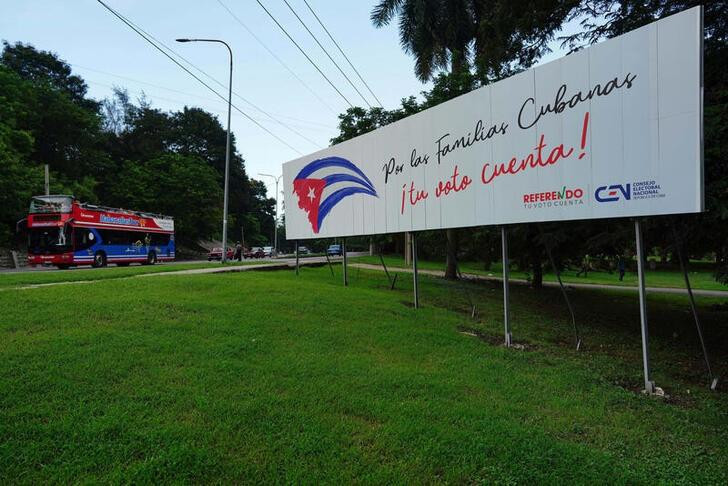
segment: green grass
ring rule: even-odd
[[[527,350],[511,350],[498,345],[502,336],[501,296],[496,283],[467,284],[422,277],[422,310],[411,309],[411,279],[402,278],[391,292],[381,272],[351,270],[351,286],[342,287],[339,266],[333,279],[328,268],[303,268],[298,278],[290,271],[174,276],[109,281],[0,292],[0,483],[67,483],[72,482],[373,483],[724,483],[728,482],[728,394],[708,392],[691,321],[682,296],[650,296],[654,379],[672,398],[662,399],[640,395],[639,315],[634,294],[626,291],[577,291],[571,292],[584,338],[583,352],[571,349],[571,324],[557,290],[513,287],[513,335]],[[725,373],[728,361],[725,299],[698,299],[716,370]],[[468,318],[468,299],[477,303],[477,320]]]
[[[52,270],[21,272],[8,272],[0,273],[0,289],[31,285],[63,282],[90,281],[120,278],[152,273],[161,273],[204,268],[221,267],[220,263],[212,262],[208,263],[202,262],[200,263],[158,264],[153,266],[143,265],[132,265],[125,267],[119,267],[112,264],[108,267],[96,269],[86,268],[76,268],[65,270]],[[274,264],[276,260],[252,260],[240,262],[232,262],[225,264],[232,266],[269,263]]]
[[[602,270],[598,271],[589,271],[588,277],[576,275],[579,270],[567,269],[560,274],[564,283],[600,284],[637,287],[637,272],[627,271],[623,281],[619,281],[618,272],[610,273]],[[646,270],[645,275],[647,287],[661,287],[686,288],[682,272],[670,270]],[[690,286],[695,289],[728,291],[728,286],[715,281],[713,272],[707,269],[705,265],[696,265],[697,271],[689,270]],[[489,270],[485,270],[481,262],[458,262],[461,272],[495,277],[500,278],[502,274],[502,264],[494,263]],[[418,267],[422,269],[443,271],[445,266],[444,262],[418,260]],[[384,256],[386,266],[397,267],[405,267],[404,258],[397,256]],[[350,259],[354,261],[377,265],[382,265],[378,256],[363,256]],[[514,268],[510,274],[513,279],[528,279],[529,275],[525,272],[519,271]],[[557,281],[556,277],[549,267],[544,267],[544,281]]]

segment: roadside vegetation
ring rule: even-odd
[[[207,268],[222,267],[220,262],[198,262],[196,263],[158,264],[153,266],[143,265],[133,265],[126,267],[111,266],[106,268],[93,269],[89,268],[75,268],[64,270],[33,271],[11,272],[0,273],[0,290],[25,286],[67,282],[92,281],[131,277],[139,275],[161,273]],[[257,264],[276,264],[275,260],[264,259],[266,260],[258,260],[226,262],[225,266],[233,266]]]
[[[594,270],[589,270],[586,275],[578,275],[580,269],[568,268],[560,272],[563,283],[575,283],[637,287],[637,271],[626,271],[622,282],[619,279],[618,271]],[[715,271],[711,268],[715,265],[704,262],[691,262],[688,271],[691,287],[695,289],[728,291],[728,285],[722,283],[715,280]],[[646,269],[646,286],[653,287],[674,288],[685,289],[684,277],[682,271],[671,269]],[[502,278],[502,265],[498,263],[491,264],[489,269],[485,269],[482,262],[468,261],[458,262],[459,270],[463,273],[498,278]],[[399,268],[407,268],[403,257],[395,255],[384,256],[384,261],[390,271],[395,271]],[[422,270],[429,270],[442,271],[444,267],[444,262],[419,259],[418,268]],[[381,267],[381,261],[379,256],[363,256],[350,259],[354,263],[365,263]],[[533,274],[513,267],[510,272],[510,278],[530,281]],[[543,271],[543,281],[556,282],[558,278],[550,268]]]
[[[572,323],[557,289],[513,286],[513,336],[520,349],[505,349],[502,343],[502,298],[499,283],[477,283],[422,277],[422,309],[411,309],[411,278],[401,278],[392,292],[383,272],[351,269],[349,287],[342,286],[340,265],[335,265],[333,278],[328,267],[302,269],[299,278],[291,271],[165,276],[0,292],[0,483],[136,482],[395,483],[587,483],[599,478],[614,483],[727,483],[728,475],[728,394],[710,392],[686,298],[678,295],[649,295],[653,379],[669,395],[663,399],[640,394],[642,380],[638,304],[630,291],[573,290],[571,294],[584,343],[580,352],[574,350]],[[728,339],[726,299],[697,298],[716,374],[726,374]]]

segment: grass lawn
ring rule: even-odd
[[[590,271],[587,277],[576,275],[578,270],[566,269],[561,275],[563,282],[593,284],[601,284],[637,287],[637,272],[627,271],[623,281],[619,281],[617,271],[611,274],[606,271]],[[670,270],[647,270],[645,274],[647,287],[665,287],[686,288],[682,272]],[[689,275],[691,287],[696,289],[728,291],[728,286],[715,281],[712,270],[706,270],[706,265],[698,265],[694,271],[689,268]],[[502,264],[494,263],[489,270],[484,270],[482,262],[459,262],[460,272],[498,277],[502,277]],[[445,266],[444,262],[418,260],[418,265],[420,269],[444,271]],[[405,267],[403,257],[395,256],[384,256],[385,264],[389,267]],[[378,256],[360,256],[350,260],[369,264],[382,265]],[[549,266],[544,266],[544,281],[557,281],[556,277]],[[511,278],[520,279],[526,279],[530,277],[527,273],[511,268]]]
[[[573,351],[571,323],[557,289],[536,292],[521,286],[513,287],[513,336],[526,350],[502,348],[501,294],[497,283],[453,283],[425,276],[421,280],[423,309],[411,309],[411,279],[403,278],[391,292],[381,272],[352,269],[350,287],[342,287],[338,265],[333,279],[328,268],[302,268],[299,278],[290,271],[153,277],[0,292],[0,483],[128,482],[383,483],[728,483],[728,393],[709,393],[686,301],[681,295],[649,295],[654,379],[671,397],[664,399],[640,395],[641,372],[638,301],[632,291],[572,291],[584,342],[582,352]],[[727,299],[698,298],[716,372],[728,372]],[[469,300],[477,304],[476,320],[468,316]]]
[[[152,266],[146,265],[132,265],[125,267],[119,267],[113,264],[105,268],[96,269],[83,267],[64,270],[51,270],[20,272],[8,272],[0,273],[0,289],[22,286],[61,282],[84,281],[89,281],[120,278],[150,273],[160,273],[194,269],[203,268],[220,267],[221,263],[209,262],[198,263],[158,264]],[[278,263],[274,260],[254,260],[238,262],[232,262],[225,264],[231,266],[270,263]]]

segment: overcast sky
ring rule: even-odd
[[[233,110],[232,123],[238,150],[245,158],[249,176],[259,178],[258,172],[280,175],[282,163],[326,146],[337,133],[338,114],[344,112],[348,105],[285,36],[254,0],[104,0],[113,8],[214,78],[226,85],[228,73],[227,51],[220,44],[177,44],[174,39],[180,37],[220,38],[228,42],[234,51],[233,91],[277,119],[273,120],[235,95],[232,102],[293,148],[293,150]],[[109,97],[113,86],[126,87],[134,99],[144,93],[153,106],[165,110],[180,110],[184,105],[201,107],[217,115],[225,125],[226,104],[161,54],[94,0],[0,0],[0,38],[12,42],[21,41],[58,54],[88,83],[90,96],[99,99]],[[418,82],[413,73],[413,61],[400,49],[396,24],[379,29],[373,27],[368,17],[375,0],[308,0],[311,5],[385,108],[396,108],[402,97],[417,94],[430,86]],[[352,104],[363,107],[364,102],[304,29],[282,0],[263,0],[264,4]],[[370,103],[376,103],[327,36],[302,0],[288,0]],[[279,63],[226,9],[226,5],[300,80]],[[557,51],[546,58],[551,59],[563,54]],[[267,180],[271,197],[275,186]],[[209,83],[224,94],[226,89]]]

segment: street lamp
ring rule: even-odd
[[[275,197],[275,202],[276,206],[275,211],[274,236],[274,249],[277,254],[277,234],[278,212],[278,185],[282,175],[277,177],[269,174],[259,173],[260,176],[264,176],[273,178],[276,184]]]
[[[230,58],[228,104],[227,127],[224,185],[224,210],[223,219],[222,242],[222,248],[221,263],[227,262],[227,229],[229,182],[230,148],[230,143],[231,133],[230,129],[231,119],[232,74],[233,72],[233,55],[230,46],[224,41],[216,39],[194,39],[180,38],[175,40],[180,43],[195,42],[210,42],[223,44],[228,49]]]

